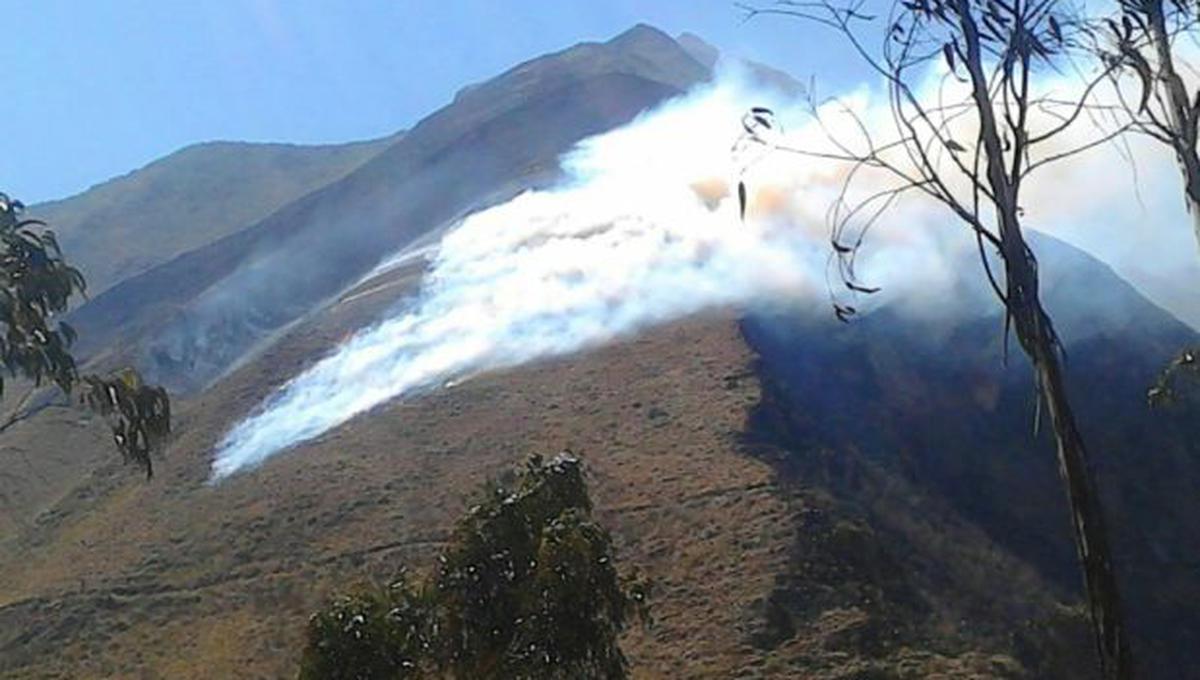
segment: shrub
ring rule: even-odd
[[[435,570],[418,584],[403,576],[387,588],[369,587],[339,597],[310,620],[300,677],[366,680],[420,677],[573,679],[626,677],[627,663],[617,640],[633,617],[648,623],[647,584],[635,576],[621,577],[615,566],[611,535],[591,518],[591,506],[580,462],[567,453],[548,461],[534,455],[510,483],[490,482],[485,488],[482,499],[459,520]]]

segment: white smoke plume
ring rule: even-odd
[[[823,134],[780,98],[749,91],[738,77],[726,77],[644,115],[627,126],[584,141],[562,161],[568,179],[557,189],[525,193],[506,203],[470,216],[446,234],[436,249],[418,301],[410,309],[361,332],[282,388],[257,412],[231,430],[220,443],[212,468],[215,480],[255,465],[277,452],[317,436],[382,403],[488,370],[574,352],[710,308],[783,303],[828,311],[826,273],[830,249],[826,212],[846,171],[843,166],[780,154],[764,156],[746,174],[751,203],[744,222],[739,219],[735,187],[746,160],[730,154],[731,143],[739,137],[741,116],[750,104],[771,103],[783,121],[801,121],[788,141],[808,145]],[[982,303],[955,293],[957,255],[974,244],[940,207],[919,199],[901,202],[875,234],[858,271],[861,281],[884,289],[868,305],[892,304],[914,315],[943,313],[948,305],[984,308]],[[1130,272],[1121,250],[1137,253],[1144,243],[1172,243],[1189,237],[1180,202],[1154,206],[1149,218],[1171,223],[1169,228],[1122,233],[1148,217],[1129,188],[1129,173],[1115,156],[1100,151],[1083,161],[1079,177],[1052,176],[1068,183],[1085,176],[1100,196],[1042,186],[1032,190],[1049,206],[1039,227],[1076,235],[1072,240],[1105,256],[1121,271]],[[887,112],[863,90],[846,99],[869,121]],[[1155,154],[1142,175],[1170,183],[1172,168],[1164,154]],[[1106,214],[1108,224],[1082,228],[1069,218],[1075,208],[1090,221]]]

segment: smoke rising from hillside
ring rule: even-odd
[[[730,150],[747,104],[765,102],[731,76],[667,104],[624,127],[582,142],[563,162],[568,180],[553,190],[531,192],[469,217],[443,237],[414,306],[361,332],[280,389],[258,411],[232,429],[220,443],[212,470],[217,479],[257,464],[278,451],[310,439],[390,399],[435,388],[478,371],[509,367],[606,343],[654,325],[713,308],[780,304],[828,312],[829,235],[825,215],[846,168],[785,154],[737,158]],[[960,266],[974,244],[935,204],[909,199],[899,204],[874,234],[858,266],[859,280],[884,292],[854,302],[864,312],[888,303],[907,314],[922,317],[992,311],[980,285],[961,287],[965,277],[979,284],[980,272]],[[1043,185],[1031,188],[1030,226],[1077,236],[1069,239],[1104,256],[1120,271],[1128,272],[1144,249],[1139,240],[1175,243],[1177,232],[1189,236],[1180,201],[1148,208],[1134,202],[1127,171],[1101,169],[1115,158],[1100,151],[1082,160],[1082,175],[1109,194],[1084,197]],[[739,218],[735,186],[749,159],[750,206],[744,224]],[[867,120],[885,113],[863,91],[847,99]],[[1142,175],[1162,176],[1172,191],[1170,159],[1159,153]],[[788,135],[798,144],[811,145],[822,132],[809,124]],[[1131,230],[1146,219],[1172,221],[1162,234]],[[804,119],[784,102],[768,99],[784,122]],[[1095,222],[1101,215],[1107,220],[1105,229],[1080,228],[1076,216]],[[871,191],[872,179],[866,178],[860,191]],[[1074,182],[1062,173],[1046,176]],[[1169,266],[1187,268],[1183,258]]]

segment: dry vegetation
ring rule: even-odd
[[[210,445],[232,416],[251,406],[270,384],[289,374],[318,347],[336,339],[376,302],[368,295],[294,335],[179,412],[181,437],[153,484],[132,484],[119,468],[102,468],[0,552],[0,570],[11,576],[0,585],[2,670],[18,675],[52,672],[119,677],[136,669],[150,677],[276,676],[294,668],[306,613],[350,579],[387,576],[403,562],[424,563],[464,504],[461,495],[532,451],[574,450],[587,461],[600,517],[617,535],[622,560],[641,565],[659,583],[655,630],[628,641],[637,675],[677,677],[680,663],[696,675],[725,674],[753,658],[748,639],[754,603],[766,595],[784,564],[795,527],[787,502],[774,492],[770,467],[740,452],[739,436],[748,410],[757,401],[757,385],[746,373],[751,357],[729,320],[684,324],[589,355],[504,374],[482,376],[449,390],[392,405],[216,488],[205,486]]]
[[[776,475],[779,445],[757,421],[769,416],[755,359],[730,315],[678,323],[591,353],[473,379],[433,394],[394,403],[214,488],[206,484],[211,446],[225,427],[277,384],[410,290],[415,270],[389,273],[390,287],[373,282],[305,325],[209,391],[179,408],[179,438],[153,483],[136,483],[117,464],[102,465],[1,545],[0,674],[5,677],[277,677],[295,672],[306,617],[331,593],[357,580],[389,578],[401,564],[427,565],[472,488],[531,453],[571,449],[586,460],[599,519],[614,532],[623,564],[637,565],[657,582],[651,631],[633,631],[625,642],[635,677],[922,677],[932,673],[1018,676],[1021,666],[1008,653],[1010,628],[957,625],[966,612],[992,622],[1002,610],[1036,612],[1048,601],[1038,579],[1013,559],[997,554],[983,535],[951,520],[932,521],[919,496],[866,466],[856,475],[879,500],[866,508],[844,499],[845,464],[834,465],[831,451],[806,454],[811,470]],[[1024,592],[984,608],[1001,573],[1018,579]],[[58,441],[58,426],[47,420],[41,442]]]

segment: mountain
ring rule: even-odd
[[[1064,500],[1047,434],[1032,434],[1035,403],[1028,369],[1016,348],[1005,366],[1001,320],[990,305],[929,320],[883,309],[848,325],[783,311],[724,309],[663,325],[600,349],[476,376],[450,387],[385,404],[219,485],[208,483],[214,444],[277,387],[415,294],[426,271],[422,257],[371,274],[382,256],[433,240],[460,215],[558,177],[557,154],[584,136],[614,126],[709,75],[714,60],[699,41],[640,27],[602,44],[586,44],[534,60],[473,87],[358,167],[247,225],[109,288],[77,314],[95,362],[149,361],[155,375],[192,391],[176,397],[176,438],[152,481],[144,482],[115,460],[103,425],[71,409],[53,408],[3,434],[0,498],[15,519],[0,534],[0,677],[280,677],[294,674],[305,621],[328,595],[362,579],[387,579],[402,565],[426,569],[476,485],[528,456],[569,448],[585,460],[599,519],[614,532],[621,561],[654,579],[653,629],[632,631],[624,641],[637,678],[1091,678],[1092,653]],[[1196,336],[1089,255],[1048,237],[1035,239],[1047,302],[1067,346],[1067,367],[1114,534],[1118,570],[1130,611],[1141,678],[1180,678],[1197,643],[1195,555],[1200,479],[1196,426],[1184,411],[1148,411],[1144,391],[1161,362]],[[962,263],[963,297],[987,299],[977,262]]]
[[[180,254],[208,244],[255,223],[282,206],[349,173],[396,139],[392,138],[368,142],[320,146],[215,142],[190,146],[121,177],[104,182],[76,196],[32,206],[30,213],[52,224],[64,249],[76,264],[88,275],[89,293],[96,296],[124,280],[158,266]]]
[[[822,475],[884,523],[894,522],[891,491],[855,481],[873,474],[903,481],[906,494],[937,498],[950,513],[985,532],[997,548],[1033,567],[1064,601],[1083,597],[1064,491],[1059,479],[1053,440],[1047,425],[1037,431],[1035,388],[1030,368],[1013,341],[1013,355],[1005,366],[1001,317],[995,314],[951,324],[939,318],[937,329],[886,313],[869,316],[839,333],[822,333],[803,319],[759,315],[742,324],[749,343],[760,354],[770,408],[763,411],[782,441],[795,441],[793,452],[776,457],[789,476]],[[1186,411],[1151,409],[1144,397],[1156,374],[1181,347],[1197,344],[1196,332],[1144,298],[1102,263],[1060,241],[1034,234],[1044,273],[1043,295],[1065,345],[1068,381],[1106,511],[1117,570],[1129,614],[1140,677],[1173,677],[1173,669],[1200,641],[1200,619],[1191,607],[1200,593],[1191,547],[1200,545],[1200,527],[1188,519],[1200,512],[1200,449],[1196,424]],[[815,450],[841,452],[837,464],[805,452]],[[981,288],[983,277],[966,261],[961,269]]]
[[[177,396],[203,386],[297,318],[336,294],[406,242],[432,238],[457,216],[557,176],[557,156],[579,139],[621,123],[709,74],[663,33],[643,25],[604,44],[588,43],[520,65],[490,82],[463,89],[451,104],[420,123],[414,131],[371,142],[330,147],[215,143],[193,146],[68,200],[32,207],[32,213],[53,223],[69,256],[87,272],[94,297],[70,317],[82,336],[74,349],[92,371],[136,364],[149,378],[168,384]],[[63,404],[45,411],[45,420],[22,421],[5,432],[15,466],[0,483],[0,538],[49,508],[85,478],[102,452],[85,447],[58,450],[44,446],[45,431],[78,426],[81,418]],[[24,385],[10,385],[0,406],[9,415],[23,409]],[[127,267],[126,257],[160,264],[109,286]]]
[[[180,392],[203,388],[259,343],[368,272],[381,258],[477,209],[551,181],[558,175],[557,158],[581,139],[616,126],[711,75],[666,34],[641,25],[603,44],[584,44],[527,62],[485,83],[466,88],[450,104],[426,118],[355,171],[288,204],[248,228],[184,254],[100,295],[75,315],[85,354],[120,345],[122,352],[110,361],[145,366],[149,376]]]

